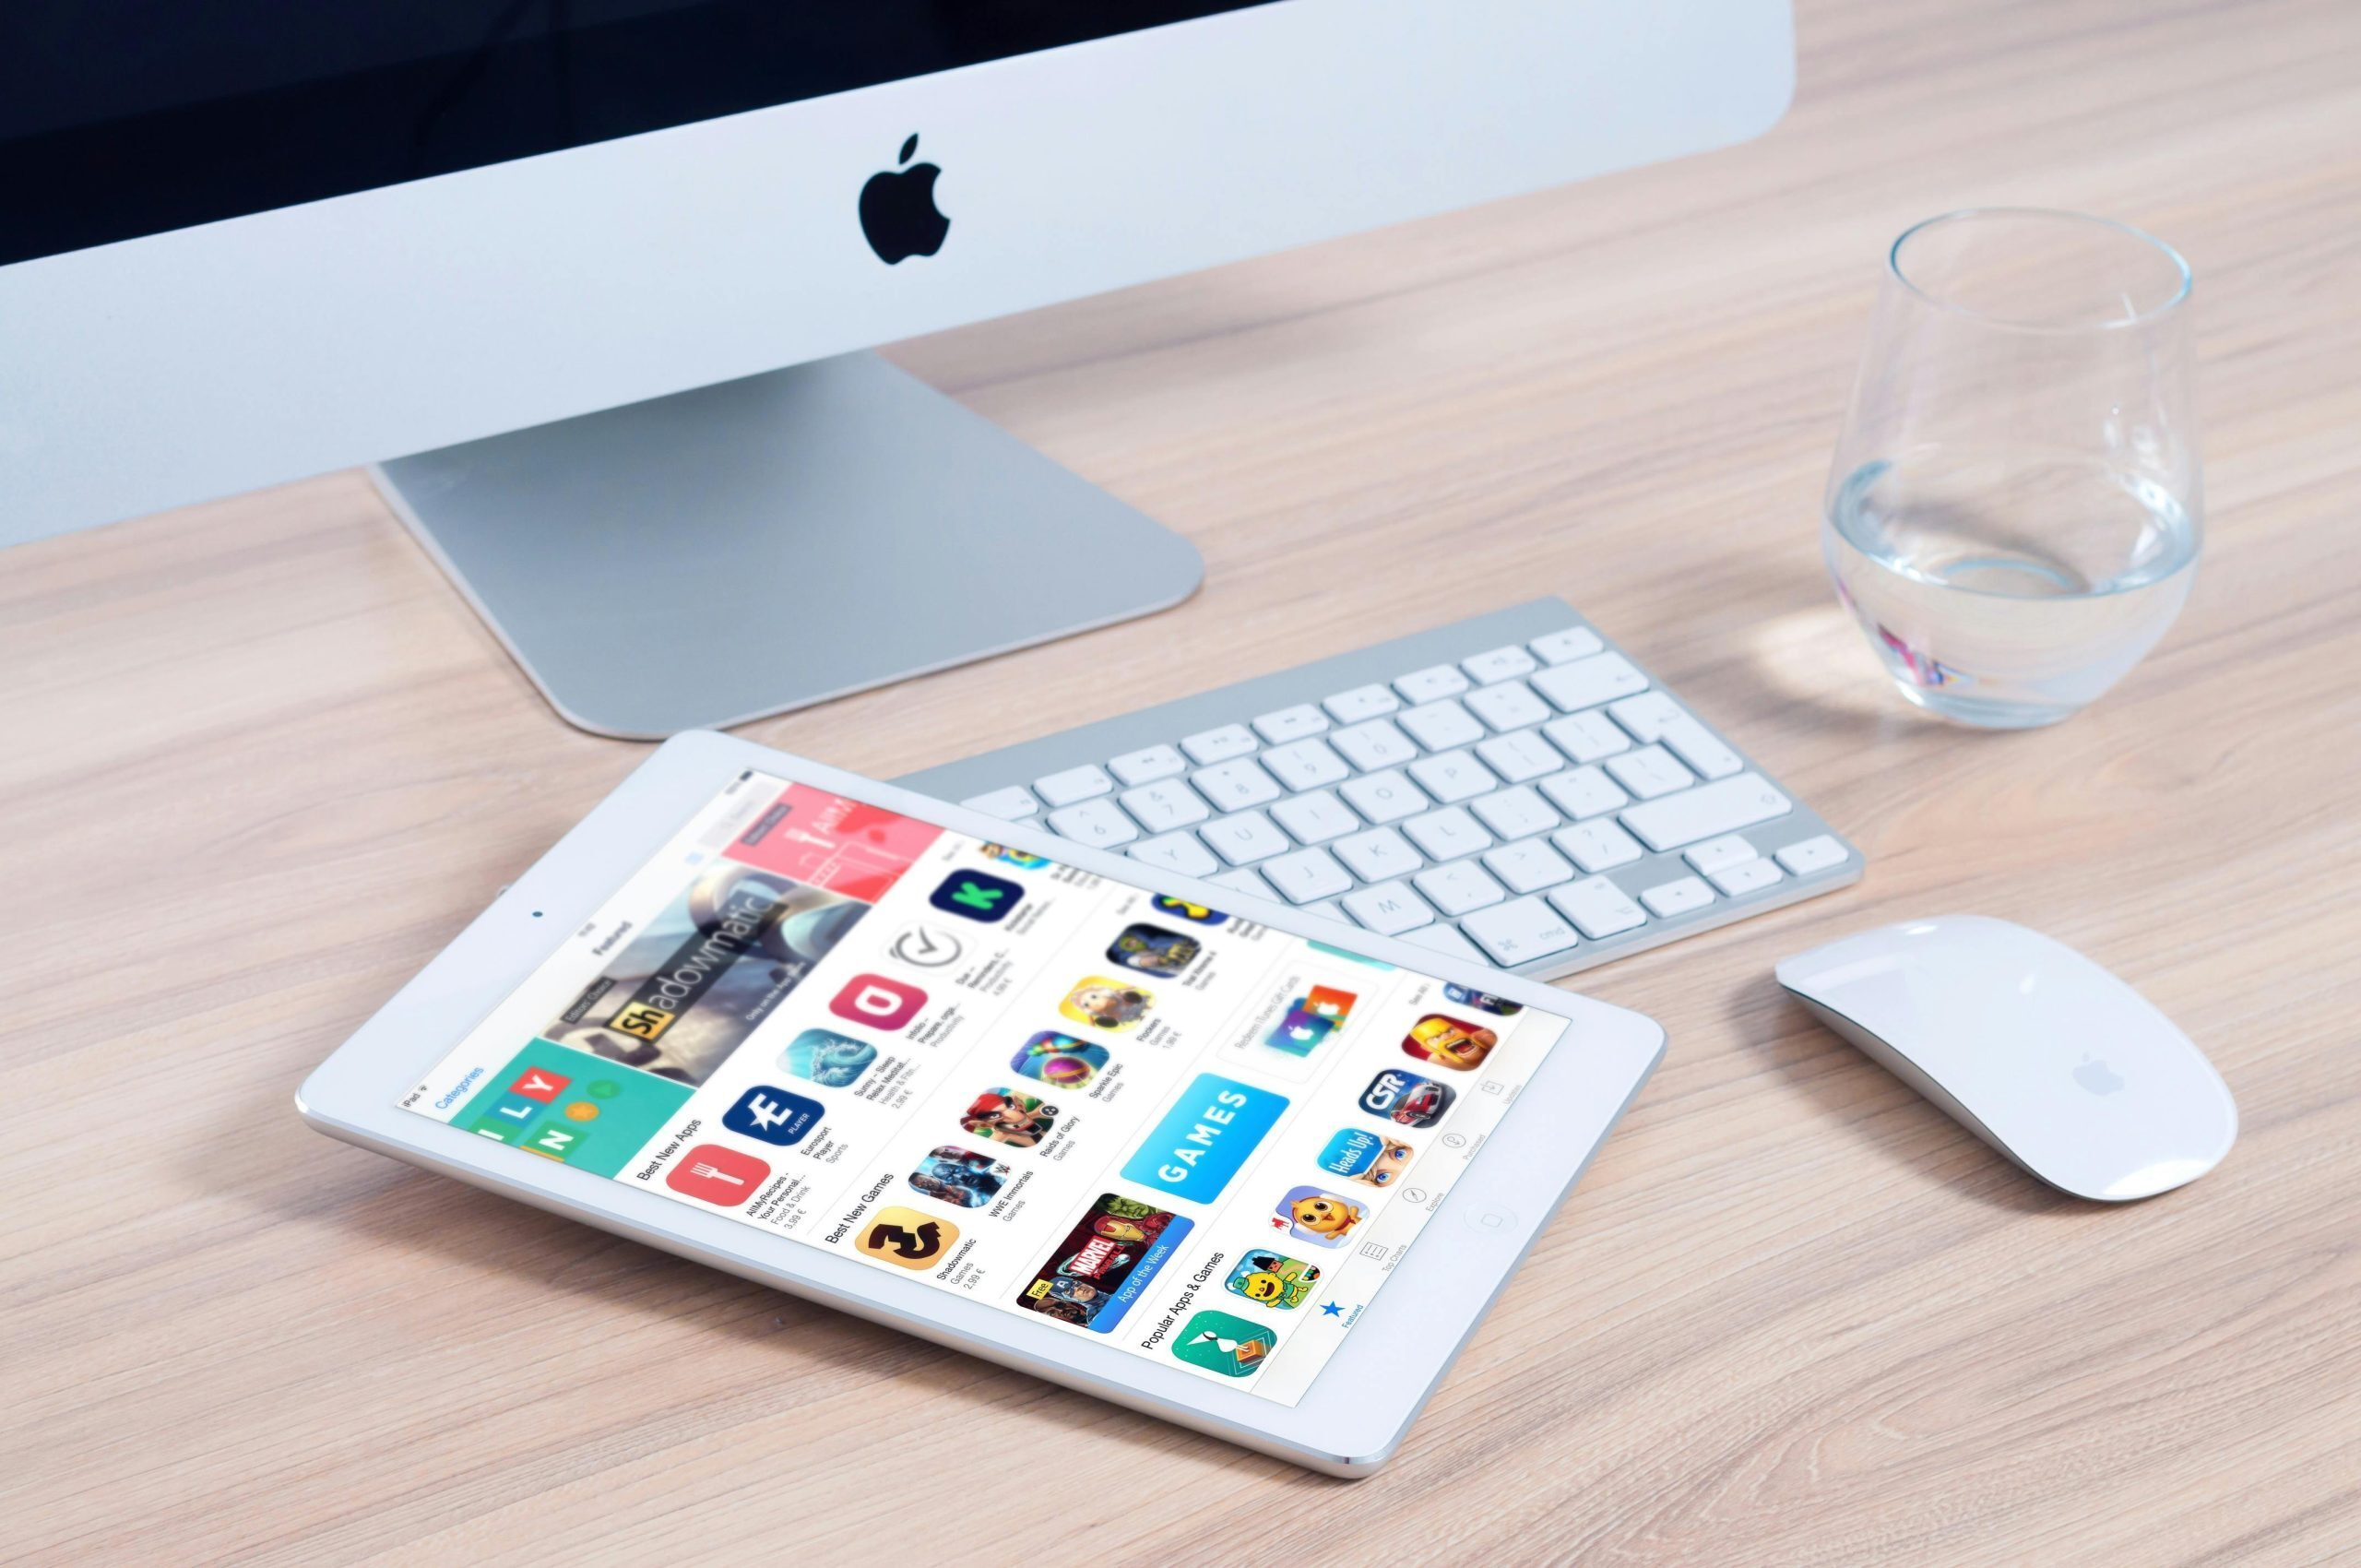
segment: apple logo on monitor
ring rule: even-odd
[[[902,145],[897,161],[901,168],[877,172],[863,185],[859,203],[860,221],[867,242],[882,261],[893,266],[912,255],[931,256],[941,249],[951,221],[934,203],[934,184],[942,171],[932,162],[910,164],[919,139],[915,132]]]

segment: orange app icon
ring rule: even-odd
[[[881,1209],[854,1234],[855,1246],[862,1253],[904,1268],[927,1271],[940,1265],[960,1235],[959,1228],[949,1222],[906,1207],[888,1206]]]

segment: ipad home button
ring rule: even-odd
[[[1477,1205],[1466,1210],[1466,1221],[1472,1229],[1482,1234],[1507,1236],[1516,1233],[1519,1229],[1518,1216],[1513,1210],[1495,1205]]]

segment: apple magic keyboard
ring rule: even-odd
[[[910,774],[901,785],[1244,894],[1316,909],[1372,931],[1537,978],[1553,978],[1855,882],[1862,872],[1859,852],[1560,600],[1544,599]]]

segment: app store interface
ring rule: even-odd
[[[1559,1017],[805,786],[750,772],[731,784],[400,1103],[516,1150],[622,1181],[1288,1405],[1299,1401],[1566,1026]]]

